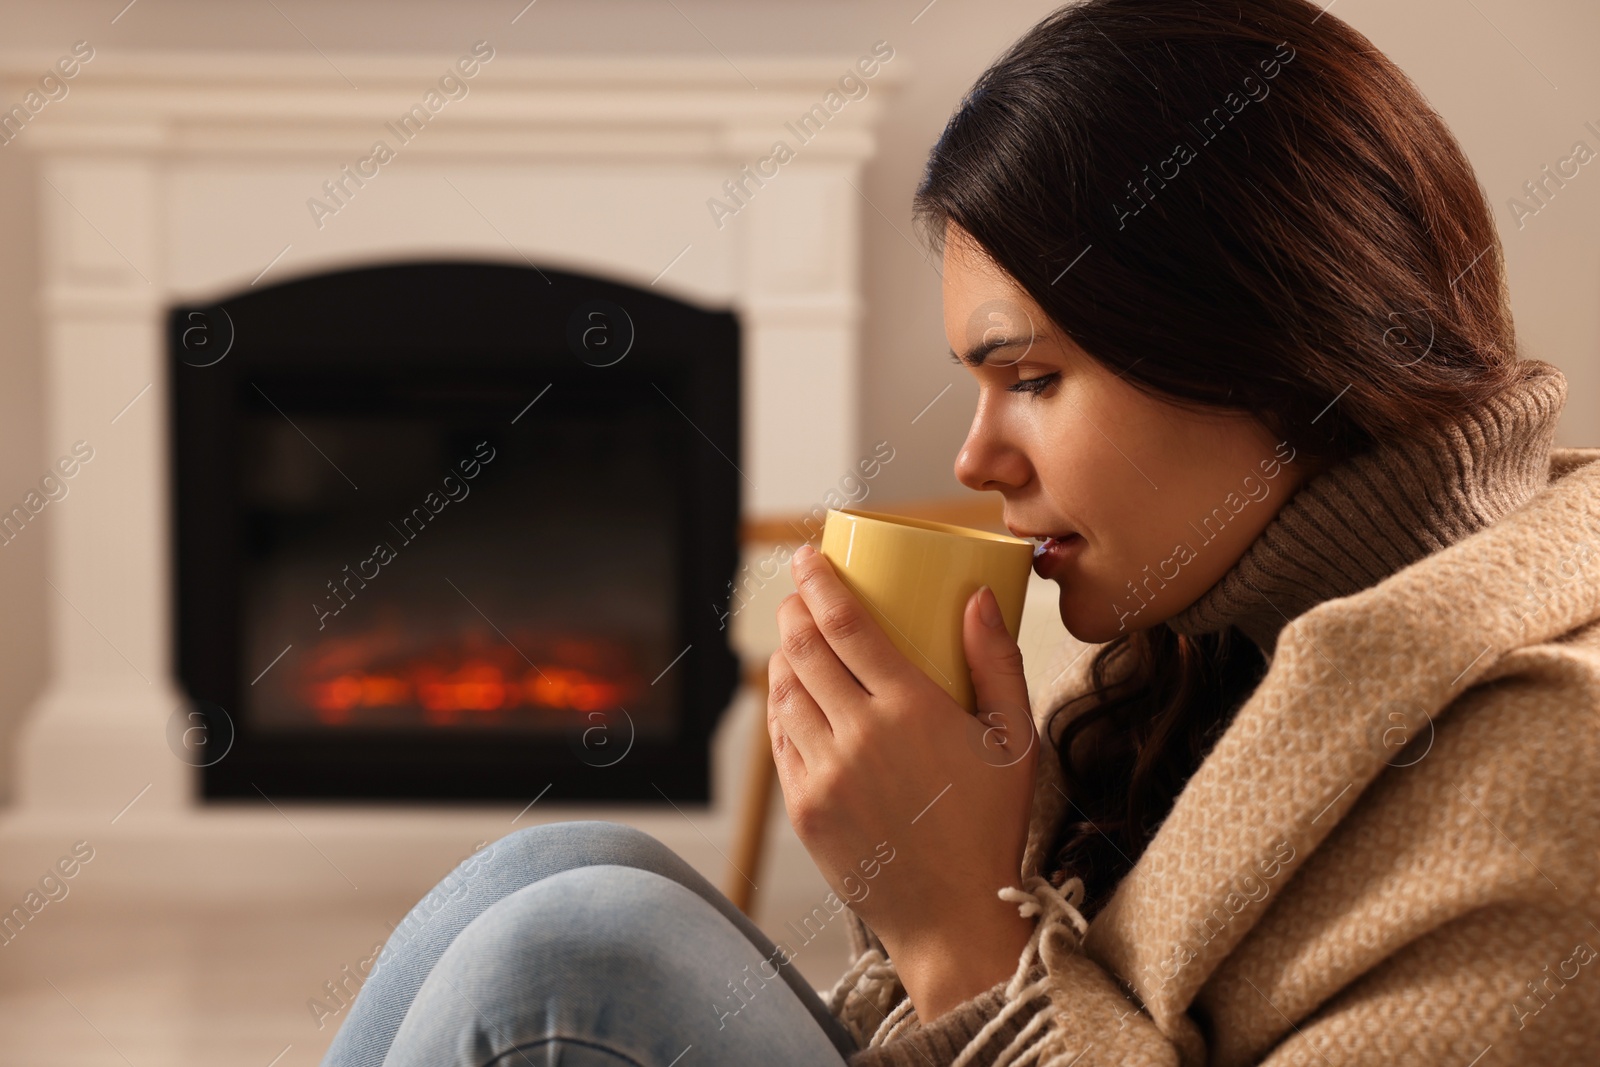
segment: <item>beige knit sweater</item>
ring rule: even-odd
[[[1043,745],[1020,886],[1000,893],[1040,920],[1012,978],[923,1025],[876,936],[850,911],[855,962],[826,997],[861,1046],[850,1064],[914,1067],[1164,1065],[1594,1064],[1600,1056],[1600,448],[1552,448],[1567,381],[1552,364],[1527,359],[1528,379],[1427,440],[1386,444],[1307,481],[1225,576],[1170,624],[1190,634],[1237,626],[1270,653],[1270,668],[1188,784],[1145,852],[1086,929],[1077,879],[1058,891],[1040,876],[1054,829],[1069,805],[1053,744]],[[1032,702],[1036,722],[1087,685],[1088,655],[1080,644],[1057,654],[1067,673]]]

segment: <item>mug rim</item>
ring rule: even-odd
[[[827,510],[844,515],[878,522],[891,526],[913,529],[1005,544],[1023,545],[1032,550],[1034,542],[1009,535],[932,520],[853,508],[831,508]]]

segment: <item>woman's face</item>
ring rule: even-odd
[[[954,464],[956,478],[973,490],[1001,492],[1006,526],[1019,536],[1079,534],[1036,568],[1059,585],[1059,610],[1065,626],[1078,639],[1095,644],[1164,621],[1192,603],[1228,570],[1313,470],[1251,415],[1216,411],[1200,414],[1151,398],[1093,360],[1055,327],[1034,301],[959,228],[952,225],[945,245],[943,295],[946,337],[957,355],[995,345],[980,365],[969,368],[980,383],[976,414]]]

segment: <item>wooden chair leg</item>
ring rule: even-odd
[[[776,771],[771,752],[771,744],[765,720],[768,691],[766,661],[746,671],[746,683],[758,699],[757,721],[748,748],[748,766],[740,803],[730,868],[725,877],[725,895],[747,915],[752,915],[766,841],[766,832],[771,799],[776,779]]]

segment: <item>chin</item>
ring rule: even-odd
[[[1065,585],[1060,585],[1058,607],[1061,620],[1068,632],[1079,641],[1091,644],[1105,643],[1131,630],[1119,627],[1115,613],[1111,610],[1109,598],[1094,596],[1092,592],[1086,594],[1081,588],[1069,591]]]

